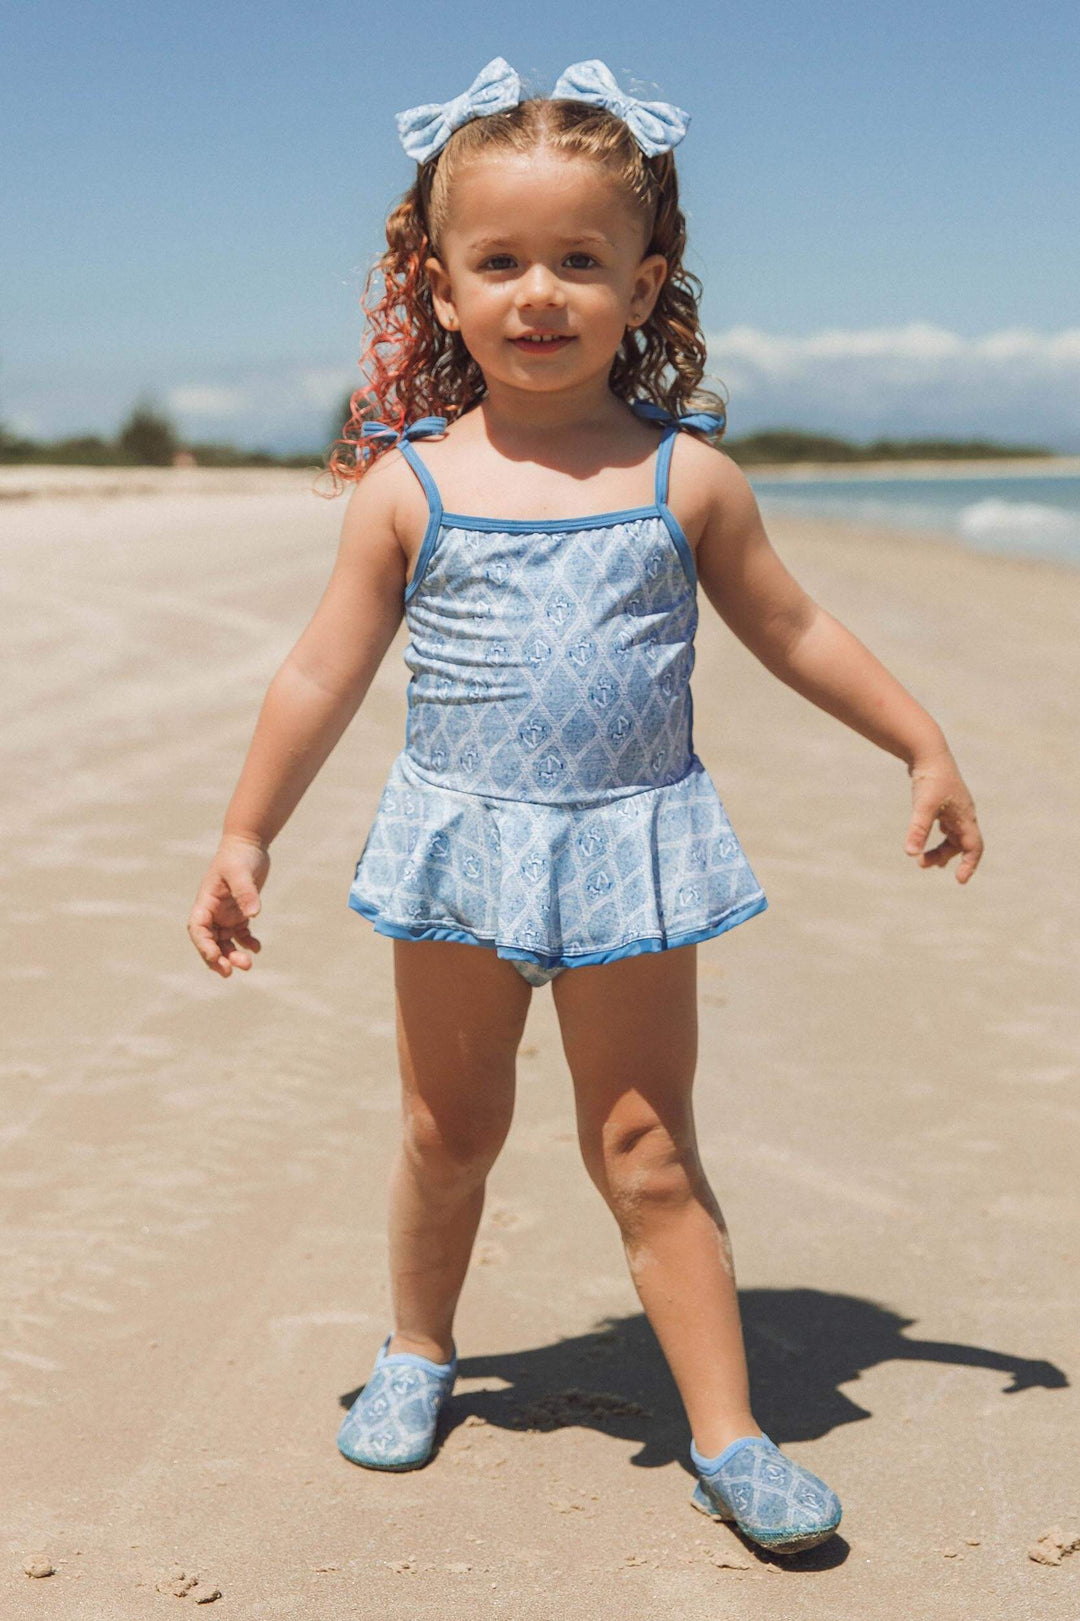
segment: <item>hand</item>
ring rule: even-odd
[[[249,932],[248,919],[258,913],[261,904],[259,892],[269,871],[270,857],[265,847],[254,840],[235,835],[225,835],[201,882],[187,925],[189,937],[209,967],[223,977],[230,977],[233,966],[248,971],[254,961],[249,953],[261,951],[261,942]]]
[[[912,815],[904,847],[907,854],[918,857],[920,867],[945,866],[956,854],[963,855],[955,876],[958,882],[965,883],[975,871],[985,846],[977,823],[974,805],[950,751],[946,751],[915,761],[908,768],[912,783]],[[945,836],[941,843],[926,851],[924,847],[936,819]]]

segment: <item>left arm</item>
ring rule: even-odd
[[[973,803],[940,726],[856,636],[808,595],[786,568],[769,541],[749,481],[729,456],[712,452],[710,474],[708,517],[696,553],[698,580],[714,608],[737,637],[772,674],[820,708],[905,762],[912,782],[912,814],[904,847],[924,867],[943,865],[961,853],[956,879],[964,884],[975,871],[984,848]],[[923,848],[936,819],[945,837],[929,852]]]

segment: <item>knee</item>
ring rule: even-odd
[[[417,1102],[408,1102],[404,1112],[402,1145],[405,1156],[429,1183],[440,1183],[457,1188],[482,1182],[495,1162],[508,1133],[511,1120],[503,1114],[487,1111],[472,1111],[468,1118],[444,1117]]]
[[[666,1207],[679,1207],[692,1197],[698,1180],[699,1164],[693,1127],[690,1122],[673,1129],[654,1115],[633,1121],[609,1122],[585,1159],[595,1182],[624,1229],[632,1229],[642,1213]]]

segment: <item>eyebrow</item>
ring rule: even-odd
[[[556,239],[563,246],[579,243],[590,242],[609,247],[613,246],[610,239],[600,233],[592,232],[584,232]],[[479,238],[469,243],[469,251],[485,251],[513,246],[513,238],[494,236]]]

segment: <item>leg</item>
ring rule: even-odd
[[[554,981],[553,988],[565,1051],[575,1087],[579,1138],[585,1167],[618,1221],[634,1285],[680,1390],[697,1448],[711,1457],[738,1436],[762,1433],[750,1410],[749,1385],[731,1249],[723,1216],[700,1163],[691,1100],[697,1053],[696,945],[573,969]]]
[[[402,1085],[402,1138],[390,1177],[389,1244],[395,1332],[388,1351],[411,1351],[441,1363],[452,1356],[452,1324],[484,1204],[486,1178],[507,1135],[513,1114],[517,1052],[533,992],[520,975],[492,950],[459,942],[394,939],[397,1039]]]

